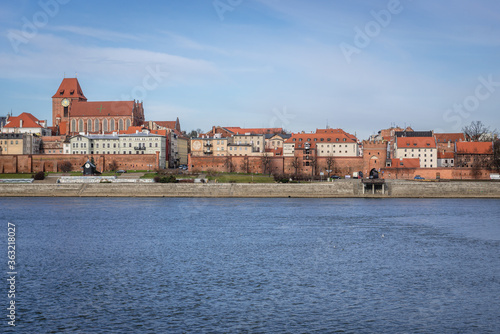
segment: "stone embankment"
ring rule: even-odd
[[[386,181],[384,195],[381,189],[376,189],[374,194],[371,188],[363,194],[363,184],[358,180],[340,180],[332,183],[270,184],[160,184],[154,183],[142,184],[138,183],[126,184],[122,183],[78,184],[0,184],[0,197],[26,197],[30,196],[41,197],[231,197],[308,198],[430,198],[500,198],[500,182],[484,182],[464,181],[442,182],[414,181]]]

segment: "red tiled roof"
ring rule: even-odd
[[[455,155],[454,152],[444,152],[438,151],[438,159],[453,159]]]
[[[64,78],[59,87],[57,91],[52,98],[78,98],[86,100],[86,98],[83,93],[78,81],[77,78]]]
[[[230,127],[223,127],[227,130],[234,133],[235,134],[244,134],[248,133],[255,134],[265,134],[278,133],[282,133],[284,132],[282,128],[250,128]]]
[[[283,149],[282,147],[279,147],[272,149],[273,148],[265,149],[265,152],[270,153],[271,153],[275,156],[282,156],[283,154]]]
[[[400,159],[391,159],[391,168],[420,168],[420,160],[417,158],[404,158]]]
[[[3,127],[6,128],[20,128],[21,126],[21,119],[22,121],[22,128],[42,128],[42,127],[39,123],[40,121],[35,117],[32,114],[23,112],[19,116],[11,117],[8,119],[8,123]]]
[[[335,132],[331,133],[294,133],[291,137],[284,141],[284,143],[309,143],[311,146],[311,148],[315,148],[317,143],[330,143],[334,144],[339,143],[337,144],[346,143],[355,143],[358,141],[354,139],[353,140],[353,136],[348,134],[344,132]],[[323,139],[323,141],[320,140]],[[330,141],[327,140],[330,139]]]
[[[456,150],[458,154],[493,154],[493,143],[491,142],[457,142],[456,145],[457,149]]]
[[[326,134],[324,133],[332,133],[345,134],[345,135],[353,140],[357,141],[357,138],[353,135],[344,131],[345,130],[339,129],[318,129],[317,128],[316,133]]]
[[[170,129],[175,129],[176,127],[176,121],[153,121],[159,126],[164,127]]]
[[[135,101],[112,101],[92,102],[76,101],[72,103],[70,113],[70,117],[75,117],[79,116],[81,117],[104,116],[132,116],[135,104]]]
[[[434,137],[398,137],[397,140],[397,145],[398,149],[407,148],[436,148],[436,145]]]
[[[146,129],[144,127],[140,126],[131,126],[127,129],[125,130],[121,130],[120,129],[119,134],[135,134],[136,132],[137,131],[142,132],[142,129]]]
[[[150,133],[153,134],[164,136],[168,136],[167,135],[168,130],[150,130]]]
[[[465,135],[462,133],[435,133],[434,135],[438,143],[447,143],[448,141],[452,142],[465,141]]]

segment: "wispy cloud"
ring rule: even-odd
[[[191,80],[196,81],[205,76],[217,76],[218,71],[214,64],[204,60],[185,57],[159,52],[121,47],[119,48],[92,46],[88,47],[75,44],[70,40],[63,38],[45,34],[40,34],[31,43],[28,50],[18,55],[7,53],[0,53],[0,62],[2,66],[0,77],[9,78],[51,76],[65,70],[82,72],[101,77],[107,77],[116,79],[143,74],[146,65],[159,65],[165,72],[169,72],[173,82],[182,82],[187,83]],[[55,54],[54,50],[59,50]]]
[[[51,26],[48,30],[55,32],[65,32],[82,36],[90,37],[101,40],[109,41],[124,40],[122,41],[131,40],[140,40],[140,37],[135,34],[126,34],[102,29],[98,29],[89,27],[75,26]]]
[[[206,51],[224,55],[228,55],[229,52],[219,48],[201,43],[187,37],[168,31],[162,31],[162,33],[170,38],[178,46],[182,48],[193,50],[202,51]]]

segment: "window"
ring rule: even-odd
[[[100,131],[99,126],[99,121],[97,118],[94,122],[94,132],[98,132]]]
[[[84,130],[84,124],[82,119],[80,119],[78,125],[79,132],[83,132]]]
[[[124,130],[124,124],[123,119],[120,119],[119,122],[119,130]]]
[[[92,121],[89,119],[87,122],[87,130],[88,132],[92,132]]]
[[[106,132],[108,132],[108,120],[104,119],[102,122],[103,131]]]
[[[69,131],[74,132],[75,132],[77,131],[76,126],[76,121],[73,119],[71,122],[71,130]]]
[[[110,120],[110,131],[114,131],[115,129],[115,122],[114,120]]]
[[[126,126],[127,130],[131,125],[131,123],[130,119],[127,119],[126,122]]]

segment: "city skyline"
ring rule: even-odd
[[[41,119],[50,120],[51,98],[62,78],[77,76],[89,101],[142,99],[147,120],[170,120],[180,117],[183,130],[201,129],[206,132],[213,126],[282,127],[291,132],[308,131],[326,127],[341,128],[364,139],[381,129],[394,125],[411,126],[415,129],[458,132],[472,121],[479,120],[493,129],[500,128],[497,107],[500,101],[500,67],[497,59],[500,49],[500,4],[489,0],[471,4],[467,1],[443,1],[439,3],[419,3],[412,1],[357,1],[346,4],[317,1],[305,4],[298,1],[203,1],[167,3],[152,1],[146,6],[129,2],[84,2],[47,0],[36,3],[25,1],[15,4],[2,4],[0,8],[0,29],[4,37],[0,43],[0,95],[4,101],[0,114],[29,112]]]

